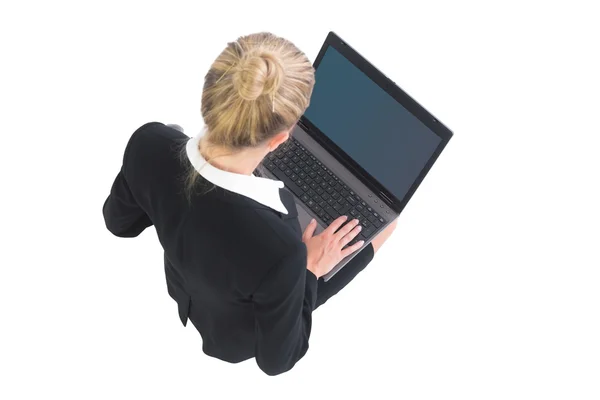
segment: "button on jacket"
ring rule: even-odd
[[[293,197],[280,181],[222,171],[205,162],[197,148],[199,136],[190,137],[159,122],[151,122],[142,126],[133,133],[124,151],[123,162],[102,209],[107,229],[118,237],[135,237],[153,224],[164,251],[164,264],[168,293],[177,303],[180,320],[185,326],[189,317],[203,339],[203,351],[208,355],[233,363],[255,357],[258,365],[266,374],[273,375],[288,371],[306,354],[311,328],[311,312],[347,284],[373,258],[373,249],[370,244],[326,284],[307,269],[307,249],[301,238],[302,234]],[[189,204],[183,192],[185,172],[191,166],[201,173]]]

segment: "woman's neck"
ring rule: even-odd
[[[267,146],[259,146],[255,148],[248,148],[241,150],[233,150],[220,146],[210,144],[203,138],[199,144],[199,150],[201,154],[210,164],[219,169],[235,173],[246,175],[252,175],[253,172],[269,152]]]

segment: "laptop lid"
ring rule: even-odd
[[[308,108],[299,122],[306,132],[328,151],[395,211],[400,213],[424,178],[439,155],[453,135],[451,131],[338,36],[330,31],[314,63],[316,81]]]

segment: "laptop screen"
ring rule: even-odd
[[[402,200],[440,143],[442,139],[419,120],[335,49],[329,45],[316,70],[316,80],[309,106],[304,116],[333,142],[398,199]]]

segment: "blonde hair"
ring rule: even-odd
[[[235,42],[230,42],[213,63],[205,77],[202,96],[201,109],[206,131],[200,143],[220,146],[235,152],[247,147],[253,147],[264,143],[282,131],[292,128],[308,107],[315,80],[313,67],[307,56],[288,40],[267,32],[262,32],[239,37]],[[191,190],[198,176],[198,172],[191,166],[187,178],[186,189]]]

